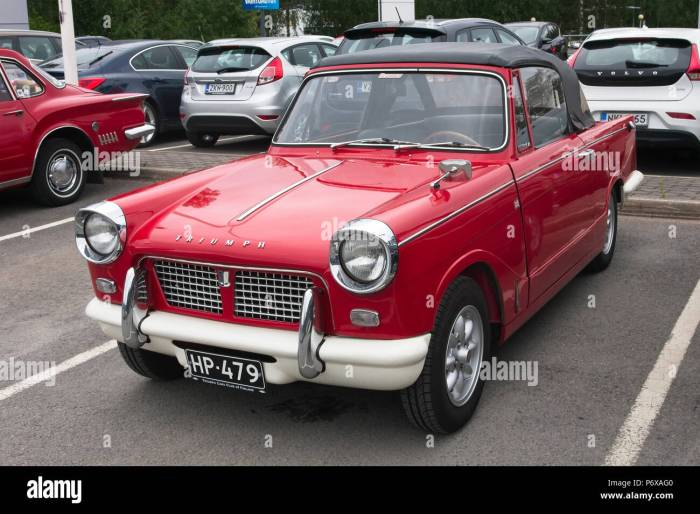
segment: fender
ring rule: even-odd
[[[516,287],[521,298],[527,298],[527,291],[522,288],[527,286],[527,277],[520,276],[493,253],[480,249],[476,249],[462,256],[451,265],[441,279],[436,292],[436,304],[441,301],[446,289],[454,280],[468,269],[478,265],[485,266],[490,272],[495,282],[496,291],[490,291],[491,297],[489,299],[489,291],[485,291],[489,308],[493,311],[496,307],[498,312],[490,312],[492,321],[507,324],[515,315]]]
[[[40,148],[46,139],[52,134],[62,129],[68,128],[77,130],[83,134],[91,143],[95,148],[97,145],[96,141],[84,130],[80,127],[74,124],[64,124],[52,127],[51,129],[44,131],[42,136],[35,138],[35,150],[30,169],[30,173],[29,178],[33,177],[36,162]]]

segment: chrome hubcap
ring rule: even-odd
[[[75,185],[79,177],[79,165],[71,155],[63,153],[57,153],[50,161],[48,167],[48,181],[49,185],[54,192],[59,194],[63,194],[72,189]]]
[[[606,239],[603,251],[603,253],[608,254],[611,250],[613,242],[615,231],[615,224],[616,222],[614,214],[614,210],[611,203],[608,208],[607,215],[607,224]],[[610,203],[614,201],[611,197]]]
[[[144,112],[145,122],[155,127],[156,125],[155,114],[150,106],[144,106]],[[142,137],[141,142],[143,144],[150,142],[153,138],[155,134],[155,131],[147,136]]]
[[[469,400],[477,385],[483,354],[483,321],[477,308],[471,305],[465,307],[459,312],[452,325],[447,345],[445,363],[445,379],[448,396],[452,404],[456,406],[462,406]]]

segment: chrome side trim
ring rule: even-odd
[[[0,182],[0,190],[12,187],[16,185],[20,185],[31,181],[31,176],[27,176],[29,177],[23,177],[2,182]]]
[[[120,102],[132,100],[137,99],[147,98],[149,95],[145,94],[135,94],[133,95],[116,98],[112,98],[112,102]]]
[[[433,223],[415,233],[398,243],[399,248],[400,247],[412,241],[426,233],[458,216],[467,210],[492,197],[512,185],[514,185],[514,182],[507,182],[464,206],[456,210]]]
[[[526,173],[517,179],[517,182],[522,182],[526,180],[530,177],[552,166],[581,151],[588,149],[598,143],[628,129],[625,126],[603,136],[601,136],[581,147],[573,149],[565,153],[561,156],[542,165]]]
[[[255,212],[281,196],[303,184],[318,177],[319,176],[339,166],[344,161],[340,161],[320,171],[306,177],[296,182],[276,193],[268,197],[241,214],[235,219],[238,221],[242,221]]]

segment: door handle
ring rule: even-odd
[[[589,149],[578,153],[577,156],[579,159],[591,157],[595,155],[595,150],[591,149]]]
[[[16,110],[7,112],[2,115],[4,116],[22,116],[24,112],[24,111],[20,109],[21,110]]]

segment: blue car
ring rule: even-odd
[[[90,48],[77,49],[77,57],[80,86],[103,93],[119,93],[128,92],[149,94],[148,98],[144,104],[145,120],[156,128],[155,132],[142,140],[141,145],[146,146],[152,143],[158,134],[169,130],[182,129],[179,112],[185,74],[188,68],[196,58],[197,50],[190,46],[175,42],[163,41],[116,41]],[[41,68],[59,80],[64,78],[63,60],[61,57],[42,63]]]

